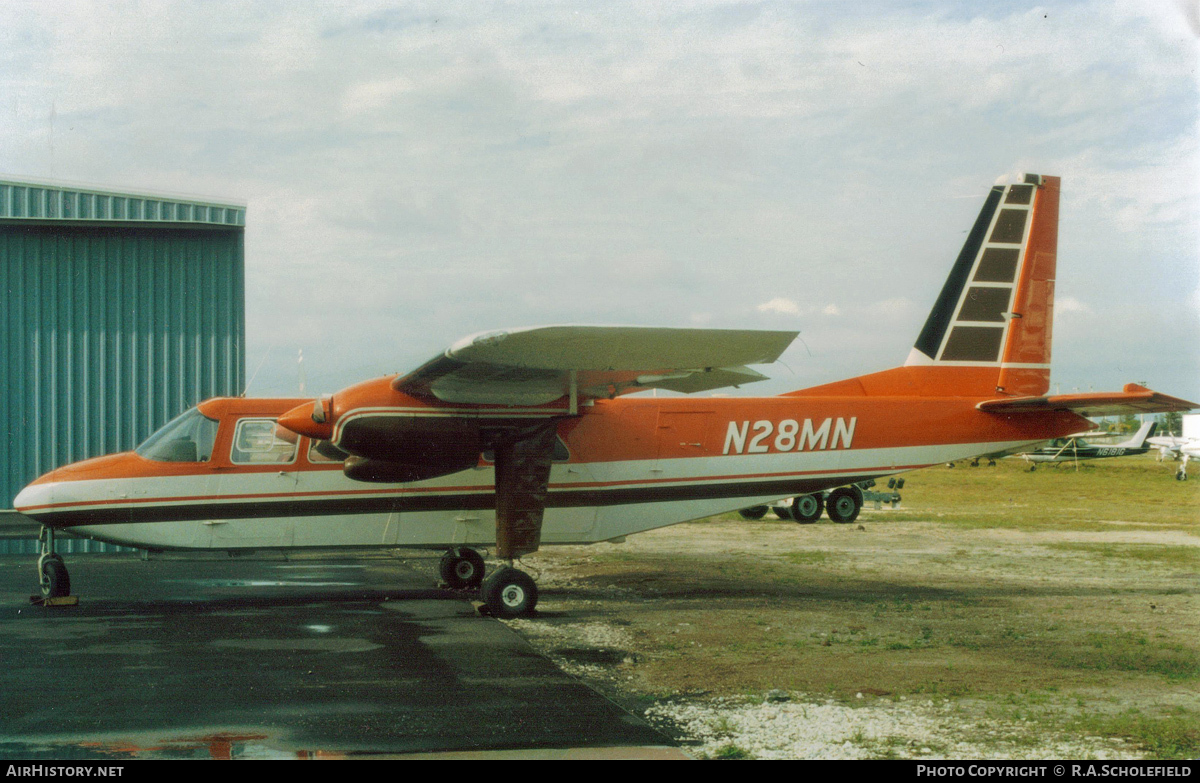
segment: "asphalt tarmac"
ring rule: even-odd
[[[480,616],[464,595],[434,588],[429,568],[412,568],[393,558],[207,559],[171,557],[146,561],[126,554],[67,556],[77,607],[37,607],[28,601],[36,586],[36,557],[0,556],[0,759],[307,758],[392,755],[508,758],[685,757],[665,736],[558,669],[499,621]]]

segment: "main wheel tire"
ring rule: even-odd
[[[796,497],[793,501],[791,509],[792,516],[795,521],[802,524],[811,524],[816,522],[821,516],[824,506],[824,500],[820,494],[812,494]]]
[[[55,598],[69,596],[71,587],[69,575],[65,565],[59,557],[49,557],[43,561],[41,568],[41,592],[45,598]]]
[[[769,506],[755,506],[744,509],[741,509],[738,513],[743,519],[753,521],[760,520],[765,516],[769,509]]]
[[[481,555],[473,549],[467,548],[449,550],[443,557],[439,565],[439,574],[442,580],[453,589],[465,589],[479,587],[483,582],[485,570],[485,564]]]
[[[859,495],[848,487],[842,487],[831,492],[826,501],[826,512],[831,521],[844,524],[852,522],[858,517],[862,502]]]
[[[537,604],[538,593],[535,581],[527,574],[512,567],[504,567],[494,572],[484,580],[480,595],[493,616],[504,618],[512,618],[532,613]]]

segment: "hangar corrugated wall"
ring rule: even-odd
[[[245,385],[244,252],[245,206],[0,179],[0,395],[0,508],[10,508],[13,497],[30,480],[54,467],[93,456],[131,449],[158,427],[205,397],[240,394]]]

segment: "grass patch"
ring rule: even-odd
[[[1130,632],[1106,633],[1088,632],[1082,643],[1072,648],[1056,650],[1048,655],[1057,665],[1068,668],[1104,671],[1137,672],[1161,676],[1171,680],[1190,680],[1200,677],[1200,657],[1193,651],[1181,645],[1158,641],[1151,644],[1145,634]]]
[[[1130,560],[1143,563],[1150,563],[1193,568],[1200,567],[1200,547],[1152,545],[1148,544],[1102,544],[1080,543],[1053,543],[1048,546],[1054,550],[1084,554],[1107,560]]]
[[[797,551],[784,553],[783,558],[786,562],[799,565],[822,563],[828,559],[828,553],[823,551]]]
[[[721,746],[714,751],[712,758],[718,760],[749,760],[755,758],[750,752],[732,743]]]
[[[1001,460],[995,467],[970,467],[967,461],[956,463],[953,469],[937,466],[906,474],[905,511],[895,513],[906,518],[952,522],[969,529],[993,528],[1097,531],[1111,529],[1110,522],[1129,522],[1152,528],[1180,528],[1196,530],[1197,520],[1196,508],[1200,506],[1200,482],[1175,482],[1176,463],[1159,463],[1150,455],[1083,462],[1077,472],[1072,464],[1029,472],[1023,460]]]
[[[1174,714],[1157,717],[1145,715],[1138,711],[1130,711],[1114,716],[1084,716],[1077,720],[1075,730],[1082,733],[1124,738],[1135,743],[1155,759],[1193,759],[1200,756],[1200,715],[1186,710],[1179,710]]]

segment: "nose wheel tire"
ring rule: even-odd
[[[482,556],[475,550],[463,547],[449,550],[442,558],[439,565],[439,574],[442,580],[453,589],[468,589],[480,587],[484,579],[485,564]]]
[[[481,590],[481,596],[493,617],[512,618],[532,613],[537,603],[538,595],[536,584],[528,574],[511,567],[504,567],[494,572],[484,580]]]
[[[62,560],[55,554],[42,559],[40,566],[40,579],[42,596],[46,598],[55,598],[70,596],[70,580],[68,571]]]

